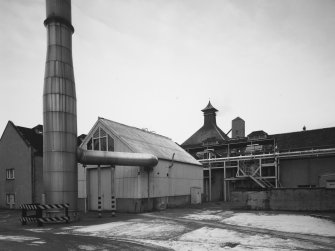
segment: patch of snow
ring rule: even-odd
[[[37,232],[37,233],[49,231],[54,229],[50,228],[37,228],[35,229],[25,229],[26,231]]]
[[[227,250],[225,247],[221,247],[216,244],[210,244],[206,243],[206,244],[198,242],[178,241],[170,240],[166,241],[158,240],[153,241],[151,240],[142,240],[143,243],[147,244],[151,244],[166,248],[167,248],[180,251],[194,251],[192,250],[201,251],[220,251]],[[236,250],[238,249],[233,249]]]
[[[152,239],[169,238],[172,236],[179,235],[187,229],[182,225],[180,225],[170,221],[154,220],[150,220],[152,221],[138,222],[139,221],[134,222],[130,221],[122,222],[114,222],[103,224],[79,228],[72,231],[75,233],[84,233],[92,236],[109,237],[115,237],[140,238],[148,238]]]
[[[0,235],[0,240],[11,241],[18,242],[31,241],[35,241],[39,240],[39,238],[24,236],[18,236],[4,235]]]
[[[178,239],[184,241],[205,243],[212,244],[216,244],[220,246],[235,246],[231,244],[236,244],[235,248],[236,247],[240,247],[257,249],[276,248],[292,249],[297,247],[302,248],[312,249],[310,243],[307,245],[303,245],[299,242],[293,240],[287,239],[276,238],[268,235],[256,234],[258,235],[241,233],[231,230],[215,228],[204,227],[185,234]],[[315,245],[313,248],[315,249]]]
[[[176,250],[184,251],[188,250],[211,251],[219,250],[218,251],[230,249],[233,250],[284,250],[290,250],[298,248],[306,250],[311,249],[320,249],[321,247],[305,242],[301,242],[294,240],[277,238],[267,235],[250,235],[230,230],[204,227],[185,234],[175,240],[141,240],[141,242],[157,245],[162,247],[169,248]]]
[[[206,221],[220,221],[234,214],[235,213],[231,211],[213,210],[206,210],[198,213],[190,214],[187,215],[180,218],[195,220]]]
[[[222,210],[204,210],[199,213],[200,214],[216,214],[222,212]]]
[[[80,245],[77,247],[81,250],[91,251],[98,250],[108,250],[106,249],[102,249],[99,247],[91,245]]]
[[[323,219],[315,218],[310,216],[281,214],[277,215],[265,214],[243,213],[238,213],[227,219],[222,220],[223,223],[235,225],[253,227],[274,230],[293,233],[308,234],[324,236],[335,236],[335,223],[331,221]]]
[[[102,224],[96,225],[87,226],[83,227],[76,228],[72,229],[78,232],[85,232],[90,233],[99,232],[108,231],[114,228],[118,228],[127,225],[131,224],[130,223],[125,221],[122,221],[118,222],[114,222]],[[68,230],[72,230],[69,228],[62,228],[63,231],[63,229]]]
[[[217,215],[213,215],[199,214],[190,214],[188,215],[180,218],[182,218],[194,220],[198,220],[203,221],[201,220],[208,221],[218,221],[222,220],[222,217]]]
[[[33,241],[32,244],[45,244],[47,242],[43,241]]]

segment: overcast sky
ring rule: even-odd
[[[270,134],[302,130],[304,125],[309,129],[335,127],[335,0],[315,0],[210,0],[72,0],[72,21],[75,31],[73,38],[73,53],[74,69],[77,92],[78,134],[88,133],[99,116],[129,125],[150,130],[169,137],[181,144],[203,125],[203,115],[201,111],[209,101],[218,109],[217,124],[226,133],[231,127],[231,120],[238,116],[245,120],[247,134],[255,130],[263,130]],[[45,17],[45,4],[43,0],[0,0],[0,110],[0,133],[10,119],[17,125],[31,127],[42,123],[42,104],[43,82],[46,53],[46,30],[43,24]]]

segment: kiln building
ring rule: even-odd
[[[245,137],[245,122],[238,117],[232,121],[232,138],[228,137],[216,124],[216,109],[209,103],[202,111],[204,115],[204,125],[181,145],[181,146],[204,165],[204,196],[207,201],[223,200],[228,201],[232,191],[243,190],[277,188],[281,187],[294,188],[303,187],[307,188],[320,187],[335,187],[335,127],[312,130],[305,130],[297,132],[286,133],[270,135],[261,130],[252,132]]]

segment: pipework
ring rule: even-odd
[[[158,162],[157,157],[151,154],[141,153],[116,152],[96,151],[86,150],[78,147],[77,152],[77,158],[79,163],[86,165],[110,165],[133,166],[141,166],[150,168],[156,166]]]

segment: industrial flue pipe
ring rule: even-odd
[[[77,209],[77,160],[76,156],[77,146],[77,132],[76,97],[72,58],[72,35],[74,31],[71,21],[71,0],[46,0],[46,20],[43,22],[47,29],[47,53],[45,69],[43,100],[43,120],[44,124],[43,141],[43,174],[45,199],[48,204],[54,204],[69,203],[72,209]]]
[[[157,165],[158,161],[157,157],[151,154],[141,153],[116,152],[98,151],[92,151],[78,148],[77,152],[78,162],[87,165],[113,165],[130,166],[134,166],[153,167]]]

